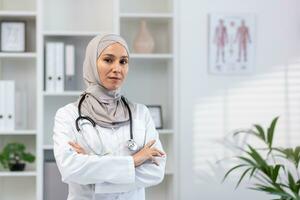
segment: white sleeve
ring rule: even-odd
[[[135,172],[135,176],[136,186],[139,187],[147,187],[159,184],[163,180],[165,172],[166,159],[166,155],[162,157],[156,157],[156,161],[160,164],[158,166],[150,162],[147,162],[143,164],[136,168]],[[159,135],[155,127],[153,120],[147,107],[145,106],[144,110],[145,110],[146,138],[146,143],[155,138],[156,142],[153,146],[154,147],[164,152],[161,142],[159,139]]]
[[[56,161],[64,182],[71,182],[84,185],[97,183],[106,182],[117,184],[129,184],[135,182],[135,171],[134,162],[132,156],[104,156],[100,157],[96,155],[88,155],[78,154],[70,148],[68,142],[74,140],[74,135],[72,134],[77,134],[72,126],[72,123],[75,123],[72,116],[65,111],[63,107],[57,111],[55,118],[53,141],[54,139],[54,153]]]

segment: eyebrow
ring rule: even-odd
[[[111,54],[104,54],[104,56],[115,57],[117,57],[115,55]],[[128,58],[128,56],[121,56],[121,58]]]

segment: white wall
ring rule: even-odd
[[[207,75],[207,61],[208,53],[207,49],[208,29],[208,14],[217,12],[226,13],[252,13],[256,14],[257,26],[257,30],[256,68],[254,74],[249,76],[266,73],[276,70],[276,67],[284,65],[293,60],[300,57],[300,5],[299,0],[191,0],[178,0],[179,16],[179,56],[179,85],[180,93],[179,97],[180,147],[180,179],[179,183],[180,199],[185,200],[199,199],[220,200],[239,199],[250,200],[254,199],[258,200],[271,199],[265,195],[244,189],[234,190],[234,186],[230,184],[221,184],[217,181],[212,181],[202,184],[196,182],[197,177],[193,169],[193,149],[194,129],[195,125],[193,117],[194,109],[198,99],[221,89],[243,81],[248,78],[244,76],[240,77],[235,76],[227,77]]]

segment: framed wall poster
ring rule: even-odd
[[[164,128],[163,127],[162,112],[162,107],[159,105],[147,105],[147,106],[149,110],[155,125],[155,128],[160,129]]]
[[[25,50],[25,31],[26,27],[25,22],[19,21],[2,21],[1,24],[1,51],[8,52],[24,52]]]
[[[255,24],[255,15],[251,14],[210,14],[209,19],[209,72],[213,74],[248,74],[254,71],[255,57],[255,45],[256,41],[255,36],[256,29]]]

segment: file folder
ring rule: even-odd
[[[55,63],[56,57],[56,48],[55,43],[51,42],[47,42],[46,45],[46,66],[46,70],[45,68],[46,74],[46,91],[51,92],[55,92],[56,88],[55,87],[55,69],[56,61]]]
[[[56,67],[55,74],[56,72],[56,77],[55,81],[56,81],[55,85],[56,89],[56,92],[63,92],[64,90],[64,56],[64,43],[59,42],[57,43],[56,44]]]

